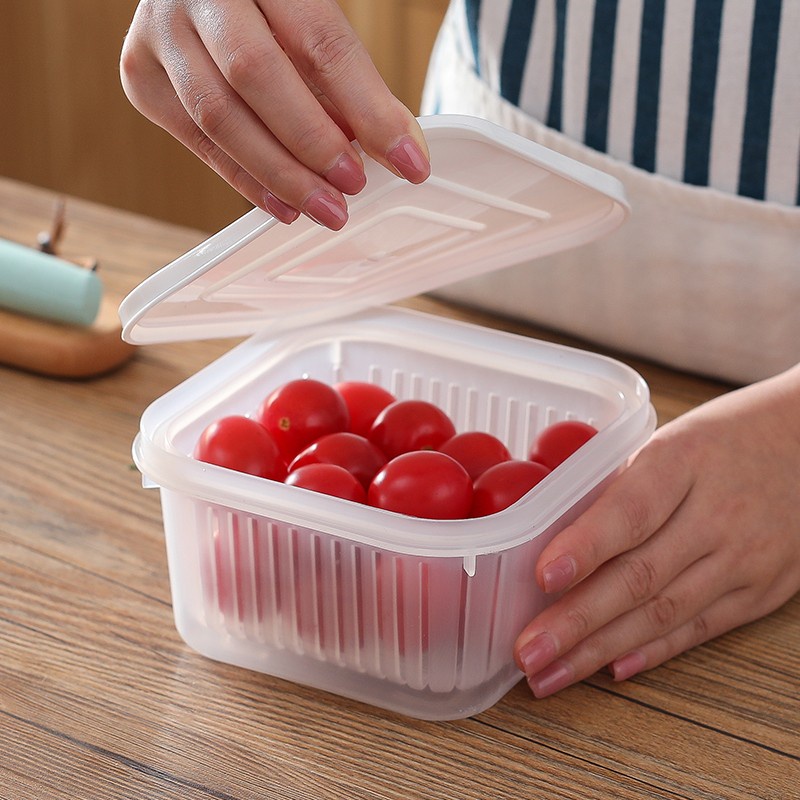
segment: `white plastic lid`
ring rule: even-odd
[[[350,220],[340,232],[332,232],[303,217],[287,226],[256,208],[144,281],[119,306],[124,340],[137,344],[246,335],[255,331],[284,330],[312,324],[428,291],[446,284],[585,243],[618,227],[628,213],[622,186],[616,179],[478,118],[448,115],[420,118],[431,153],[432,176],[421,185],[410,185],[364,155],[367,187],[349,202]]]

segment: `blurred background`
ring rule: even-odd
[[[137,4],[136,0],[0,0],[0,176],[6,177],[212,233],[247,211],[251,206],[177,141],[138,113],[126,100],[119,82],[118,61],[123,39]],[[448,0],[338,0],[391,89],[417,114],[427,61]]]

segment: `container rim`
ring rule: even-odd
[[[185,494],[207,502],[274,519],[302,528],[309,528],[390,551],[436,557],[473,556],[508,549],[537,536],[617,468],[648,439],[657,424],[646,381],[631,367],[610,357],[402,308],[385,308],[364,312],[306,331],[296,331],[275,341],[262,334],[251,337],[152,403],[142,416],[139,433],[133,443],[133,458],[147,485]],[[271,357],[280,361],[281,353],[271,355],[263,350],[264,339],[277,348],[277,343],[322,339],[345,331],[353,338],[372,335],[379,328],[390,342],[407,342],[409,334],[416,332],[428,353],[435,342],[457,354],[468,347],[471,359],[485,347],[487,360],[496,358],[495,349],[512,362],[526,357],[542,369],[567,369],[562,362],[571,354],[580,358],[583,369],[573,368],[583,378],[593,366],[597,381],[611,382],[609,368],[618,379],[628,384],[616,388],[629,405],[582,448],[577,458],[569,459],[513,506],[489,517],[459,520],[431,520],[411,517],[350,502],[196,461],[173,443],[175,420],[185,415],[187,399],[199,406],[208,402],[201,387],[230,383],[253,363],[256,370],[268,370]],[[476,327],[489,343],[476,346]]]
[[[188,456],[162,450],[139,432],[133,442],[132,455],[146,486],[178,492],[197,499],[254,515],[268,517],[299,528],[309,528],[383,550],[426,557],[470,557],[511,549],[540,535],[555,521],[626,461],[628,457],[646,442],[655,427],[655,412],[651,404],[643,407],[644,425],[630,436],[620,439],[591,473],[580,476],[581,470],[568,460],[514,505],[493,515],[476,519],[438,520],[415,518],[347,501],[276,482],[265,493],[264,479],[199,462]],[[588,444],[602,445],[599,434]]]

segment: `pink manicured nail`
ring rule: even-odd
[[[557,655],[557,649],[555,641],[550,633],[544,632],[536,636],[522,647],[519,652],[519,659],[527,676],[532,676],[544,669]]]
[[[614,681],[624,681],[643,671],[646,667],[646,660],[644,655],[641,651],[635,650],[626,654],[612,662],[610,667]]]
[[[404,178],[410,182],[416,184],[423,182],[430,174],[430,164],[417,143],[411,136],[405,135],[387,152],[387,159]]]
[[[547,593],[553,593],[558,592],[566,588],[574,580],[576,573],[576,565],[574,559],[568,556],[560,556],[543,567],[542,574],[544,588]]]
[[[281,222],[288,224],[296,220],[299,216],[299,212],[279,199],[270,192],[266,192],[264,196],[264,203],[268,211]]]
[[[356,194],[362,190],[366,184],[366,178],[362,166],[347,154],[342,154],[325,174],[325,178],[335,187],[345,194],[352,195]]]
[[[347,209],[333,196],[323,190],[317,190],[309,196],[303,205],[303,212],[318,224],[336,231],[340,230],[348,220]]]
[[[555,693],[574,682],[575,676],[572,666],[566,662],[558,660],[539,673],[528,678],[529,685],[534,695],[539,699]]]

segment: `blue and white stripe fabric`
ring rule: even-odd
[[[621,228],[603,239],[437,290],[441,297],[571,334],[592,343],[740,384],[759,380],[800,362],[800,205],[798,199],[800,144],[800,0],[452,0],[430,62],[421,113],[465,114],[486,118],[536,142],[620,179],[631,205],[631,215]]]
[[[794,206],[800,204],[800,0],[455,0],[449,16],[464,58],[491,90],[535,119],[573,139],[623,162],[692,185],[713,187],[732,194]]]

